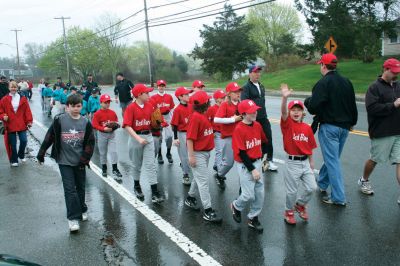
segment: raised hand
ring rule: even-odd
[[[281,87],[281,93],[283,97],[287,98],[292,94],[293,90],[291,89],[289,89],[288,85],[283,83],[282,82],[280,89]]]

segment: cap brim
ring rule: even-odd
[[[397,74],[400,73],[400,67],[395,67],[390,69],[391,71],[392,72]]]
[[[146,89],[145,93],[151,92],[155,89],[149,87],[149,88]]]
[[[251,107],[247,110],[245,110],[247,111],[243,113],[252,114],[254,113],[260,109],[262,108],[260,107],[255,105]]]

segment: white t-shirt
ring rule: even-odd
[[[253,83],[257,88],[260,96],[261,96],[261,92],[259,83],[257,82],[258,83]]]
[[[21,90],[27,90],[29,86],[27,82],[26,81],[18,83],[18,87],[19,86]]]
[[[11,93],[9,94],[12,98],[12,99],[11,103],[15,113],[17,112],[19,106],[20,100],[20,95],[17,93],[14,94],[16,95],[12,95]]]

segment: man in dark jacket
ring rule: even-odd
[[[340,156],[350,130],[357,122],[358,114],[353,85],[348,79],[341,76],[336,70],[338,61],[335,55],[331,54],[324,54],[318,64],[320,64],[320,71],[323,76],[314,87],[312,91],[312,96],[305,100],[305,105],[310,113],[318,117],[320,124],[318,136],[322,152],[324,163],[320,170],[318,181],[318,185],[323,195],[322,199],[325,203],[345,206],[346,202],[343,178],[340,161]],[[331,186],[331,196],[329,197],[326,191],[329,185]]]
[[[273,163],[273,151],[272,136],[271,125],[267,115],[265,104],[265,89],[263,85],[259,82],[262,68],[256,65],[251,65],[249,68],[249,80],[242,88],[241,96],[241,100],[249,99],[255,102],[257,106],[261,107],[257,113],[257,120],[261,125],[266,136],[268,140],[267,147],[266,147],[268,166],[268,170],[272,171],[276,171],[278,169],[277,165]]]
[[[369,134],[371,141],[370,159],[366,161],[364,169],[363,176],[359,178],[358,182],[361,192],[365,194],[372,195],[374,192],[369,182],[369,178],[377,163],[382,163],[389,162],[396,165],[396,169],[397,179],[400,185],[400,85],[397,79],[400,72],[400,61],[392,58],[385,61],[383,65],[383,74],[375,82],[371,84],[366,94],[365,102],[368,116]],[[397,203],[400,204],[400,196]]]
[[[117,73],[116,78],[117,80],[116,85],[114,91],[116,104],[119,100],[120,106],[122,109],[122,116],[124,116],[124,113],[127,107],[132,101],[131,90],[134,86],[134,84],[129,80],[125,79],[123,73]]]
[[[0,100],[5,96],[9,94],[8,81],[7,83],[6,78],[5,76],[1,76],[0,79]]]
[[[93,80],[93,76],[92,74],[88,74],[87,77],[87,81],[84,82],[85,86],[86,84],[87,91],[88,91],[90,95],[91,93],[93,88],[98,88],[98,83]]]

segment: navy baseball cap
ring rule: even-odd
[[[250,65],[248,69],[249,71],[249,73],[256,72],[262,70],[262,67],[257,65]]]

